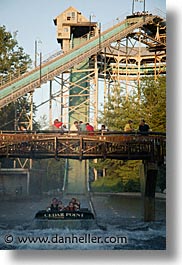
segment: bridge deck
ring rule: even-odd
[[[58,132],[1,132],[0,137],[0,157],[25,158],[40,159],[51,158],[59,158],[84,159],[105,158],[125,160],[142,160],[163,161],[165,156],[166,142],[166,138],[165,134],[159,133],[152,133],[143,135],[138,133],[132,134],[128,134],[119,132],[99,133],[101,132],[85,133],[79,134],[75,132],[61,134]]]

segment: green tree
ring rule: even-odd
[[[9,80],[11,74],[11,78],[15,77],[20,74],[22,74],[27,71],[27,70],[31,65],[31,61],[30,56],[25,53],[22,47],[19,46],[16,37],[17,31],[14,35],[7,31],[5,26],[1,26],[0,29],[0,78],[1,82]],[[30,129],[28,126],[30,118],[30,104],[28,99],[28,95],[26,95],[13,102],[0,110],[0,130],[13,130],[18,128],[18,126],[22,125],[27,128]],[[38,128],[38,124],[34,121],[34,129]],[[36,109],[34,105],[34,116]]]
[[[140,98],[138,98],[138,89],[133,89],[127,98],[124,92],[124,89],[117,86],[115,87],[113,92],[104,107],[104,109],[101,113],[100,117],[99,122],[107,125],[110,130],[123,130],[126,123],[127,123],[128,119],[132,119],[134,123],[134,128],[138,129],[139,122],[141,118],[144,118],[150,126],[153,131],[158,131],[165,132],[166,128],[166,77],[159,77],[156,81],[152,78],[145,78],[141,80],[140,91]],[[102,161],[99,160],[97,166],[91,165],[101,171],[104,167],[106,174],[106,178],[100,182],[102,186],[107,182],[107,178],[113,179],[114,184],[118,178],[122,183],[122,189],[126,191],[130,190],[135,191],[139,189],[139,165],[142,161],[127,161],[127,163],[123,163],[123,161],[112,160],[108,160]],[[164,183],[163,178],[159,181]]]
[[[29,56],[30,55],[25,54],[23,48],[19,46],[17,41],[15,37],[17,33],[18,32],[14,33],[14,37],[10,32],[6,31],[6,26],[0,26],[0,79],[1,79],[6,76],[11,74],[14,75],[19,73],[23,73],[29,68],[31,64],[31,60]]]
[[[123,88],[117,86],[105,105],[103,110],[100,114],[99,123],[105,123],[110,130],[123,130],[126,123],[127,123],[128,119],[132,119],[134,123],[134,128],[137,129],[141,118],[144,118],[150,126],[153,131],[158,131],[165,132],[166,128],[166,76],[163,77],[159,77],[156,81],[151,78],[143,78],[141,81],[140,93],[141,91],[140,100],[138,98],[138,94],[137,89],[133,89],[130,94],[126,97],[125,93]]]
[[[48,130],[49,128],[49,124],[48,119],[46,114],[44,114],[41,116],[40,117],[38,121],[38,125],[39,124],[41,130]]]
[[[10,77],[13,78],[27,71],[27,70],[31,65],[31,61],[30,56],[25,53],[22,47],[19,46],[16,37],[17,31],[14,35],[7,31],[5,26],[0,26],[0,83],[3,84],[8,81]],[[22,125],[28,129],[30,129],[28,126],[30,118],[30,104],[28,100],[28,95],[26,95],[4,107],[0,111],[0,130],[13,130],[17,128]],[[1,159],[2,167],[12,167],[13,162],[9,159]],[[35,129],[38,128],[38,124],[34,120],[33,124]],[[34,116],[36,109],[34,105]]]
[[[99,121],[101,123],[106,124],[110,131],[111,130],[116,130],[123,131],[126,123],[127,123],[130,118],[134,121],[134,127],[138,126],[139,112],[140,107],[139,104],[137,97],[136,91],[134,90],[131,94],[126,97],[125,93],[123,88],[118,86],[113,90],[116,90],[112,94],[108,99],[108,100],[104,106],[104,110],[100,112],[100,116]]]
[[[159,78],[155,81],[156,80],[146,78],[142,80],[141,87],[141,92],[142,90],[141,99],[141,112],[144,118],[146,119],[150,126],[153,131],[157,131],[164,132],[166,131],[166,77],[164,76]]]
[[[4,107],[0,110],[0,129],[3,130],[16,130],[20,128],[22,126],[27,129],[30,129],[29,124],[30,126],[30,104],[28,100],[28,96],[26,95],[25,95],[14,102]],[[39,129],[40,127],[38,123],[38,122],[35,121],[35,116],[36,108],[34,104],[33,106],[33,130]]]

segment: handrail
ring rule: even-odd
[[[34,134],[32,135],[45,134],[51,134],[68,135],[74,133],[75,133],[78,135],[80,135],[85,136],[90,134],[90,132],[86,131],[81,131],[81,132],[69,130],[66,132],[62,132],[58,129],[59,130],[28,130],[24,131],[16,130],[17,131],[9,130],[1,130],[0,132],[0,136],[4,134],[5,135],[9,135],[7,134],[13,135],[17,135],[15,134],[22,135],[20,134],[24,135],[29,134],[27,135]],[[141,132],[137,131],[133,132],[115,131],[104,131],[96,130],[93,132],[93,136],[100,135],[117,135],[134,136],[138,135],[153,136],[166,136],[166,132],[156,132],[152,131],[146,132]]]
[[[0,134],[0,157],[17,157],[37,159],[54,158],[69,158],[82,160],[83,159],[103,158],[125,160],[149,160],[152,162],[159,162],[165,163],[166,151],[166,141],[165,136],[159,135],[133,135],[129,134],[117,135],[112,134],[108,135],[79,135],[77,134],[67,135],[55,134],[27,134],[25,133],[20,135],[14,134]]]

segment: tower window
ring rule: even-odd
[[[72,19],[75,20],[75,12],[72,12]]]
[[[71,13],[69,13],[71,12],[67,13],[67,20],[71,20]]]
[[[67,20],[75,20],[76,15],[75,12],[68,12],[67,15]]]

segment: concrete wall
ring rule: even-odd
[[[29,174],[28,170],[20,169],[0,169],[0,196],[6,197],[7,196],[22,196],[28,195],[29,191]]]

